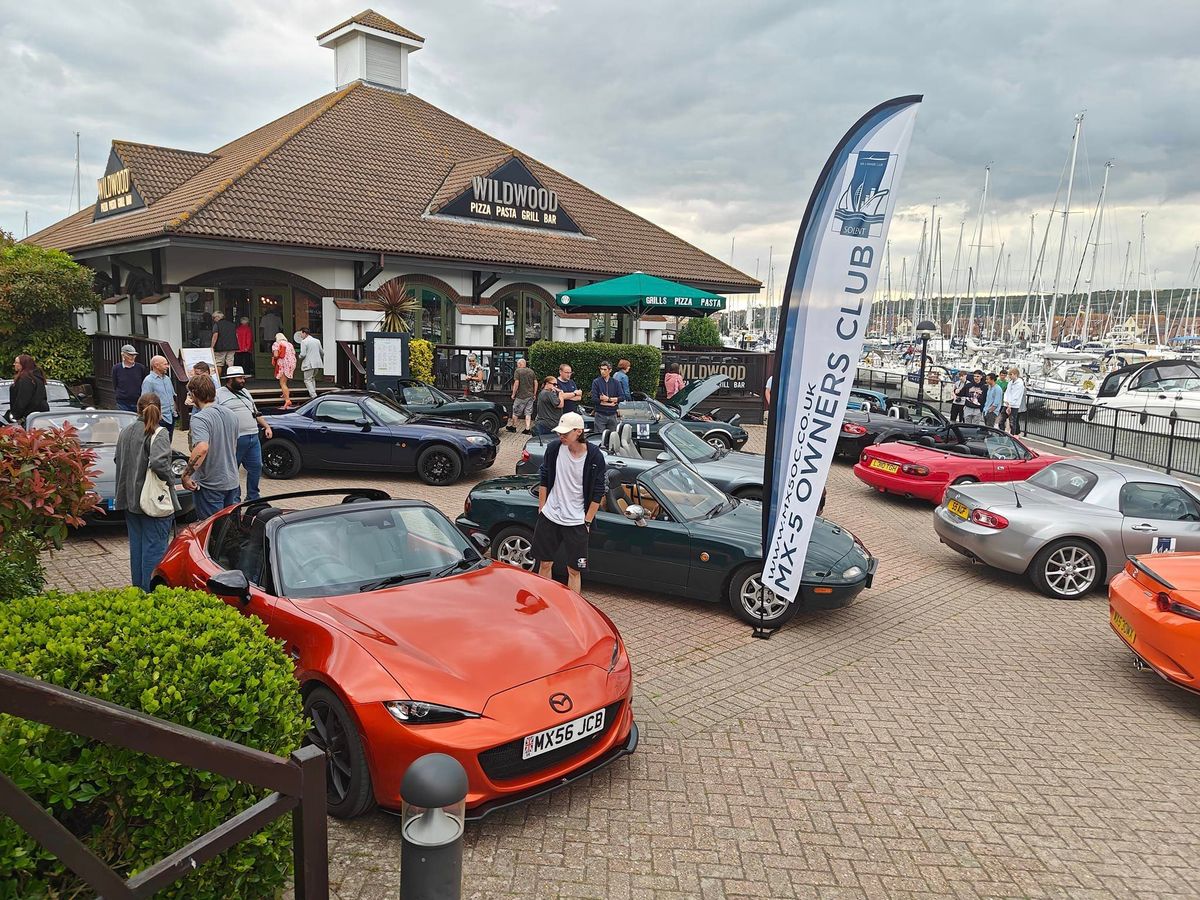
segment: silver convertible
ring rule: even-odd
[[[637,438],[633,425],[625,422],[613,430],[588,436],[588,441],[602,447],[608,468],[626,469],[632,480],[663,462],[676,459],[698,472],[701,476],[724,492],[740,499],[759,500],[763,499],[764,459],[763,455],[716,447],[701,438],[679,422],[669,422],[660,428],[657,435],[662,447],[652,446],[646,437]],[[516,475],[538,474],[547,445],[558,440],[557,434],[529,438],[516,468]]]
[[[934,525],[941,542],[970,558],[1010,572],[1027,575],[1041,592],[1059,599],[1076,599],[1120,573],[1128,555],[1169,552],[1200,551],[1200,498],[1172,476],[1124,464],[1086,459],[1057,462],[1022,482],[950,486],[934,514]]]

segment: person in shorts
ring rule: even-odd
[[[537,390],[537,378],[532,369],[528,368],[526,360],[522,358],[517,360],[512,387],[512,411],[507,430],[515,433],[519,418],[523,417],[525,421],[524,434],[531,434],[531,422],[533,415],[535,403],[535,394]]]
[[[530,553],[538,563],[541,577],[551,578],[555,558],[561,548],[565,550],[569,588],[576,593],[581,592],[581,572],[586,569],[590,529],[604,494],[606,465],[601,449],[585,440],[585,420],[577,413],[564,413],[554,430],[560,439],[547,447],[539,473],[538,512]]]
[[[213,328],[211,343],[216,371],[219,380],[222,369],[235,364],[239,345],[236,325],[224,316],[220,310],[212,312]]]

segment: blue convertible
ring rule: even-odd
[[[266,416],[274,435],[263,443],[263,472],[268,478],[289,479],[305,468],[414,472],[427,484],[438,486],[452,484],[464,473],[480,472],[494,464],[499,440],[475,426],[457,420],[420,415],[404,411],[382,395],[373,392],[341,391],[320,396],[291,413]]]

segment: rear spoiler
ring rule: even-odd
[[[1126,557],[1128,562],[1141,572],[1168,590],[1176,590],[1175,586],[1164,579],[1143,563],[1134,556],[1130,555]]]

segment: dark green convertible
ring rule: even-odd
[[[591,529],[587,579],[714,602],[727,601],[737,615],[749,623],[777,627],[787,622],[800,609],[826,609],[845,606],[872,581],[877,562],[851,532],[818,517],[805,564],[802,592],[796,603],[790,604],[762,586],[762,511],[760,503],[728,496],[679,462],[666,462],[639,475],[612,468],[608,472],[606,497]],[[530,555],[533,526],[537,517],[537,475],[519,475],[485,481],[472,488],[457,523],[466,534],[483,533],[492,539],[493,558],[531,571],[535,564]]]

